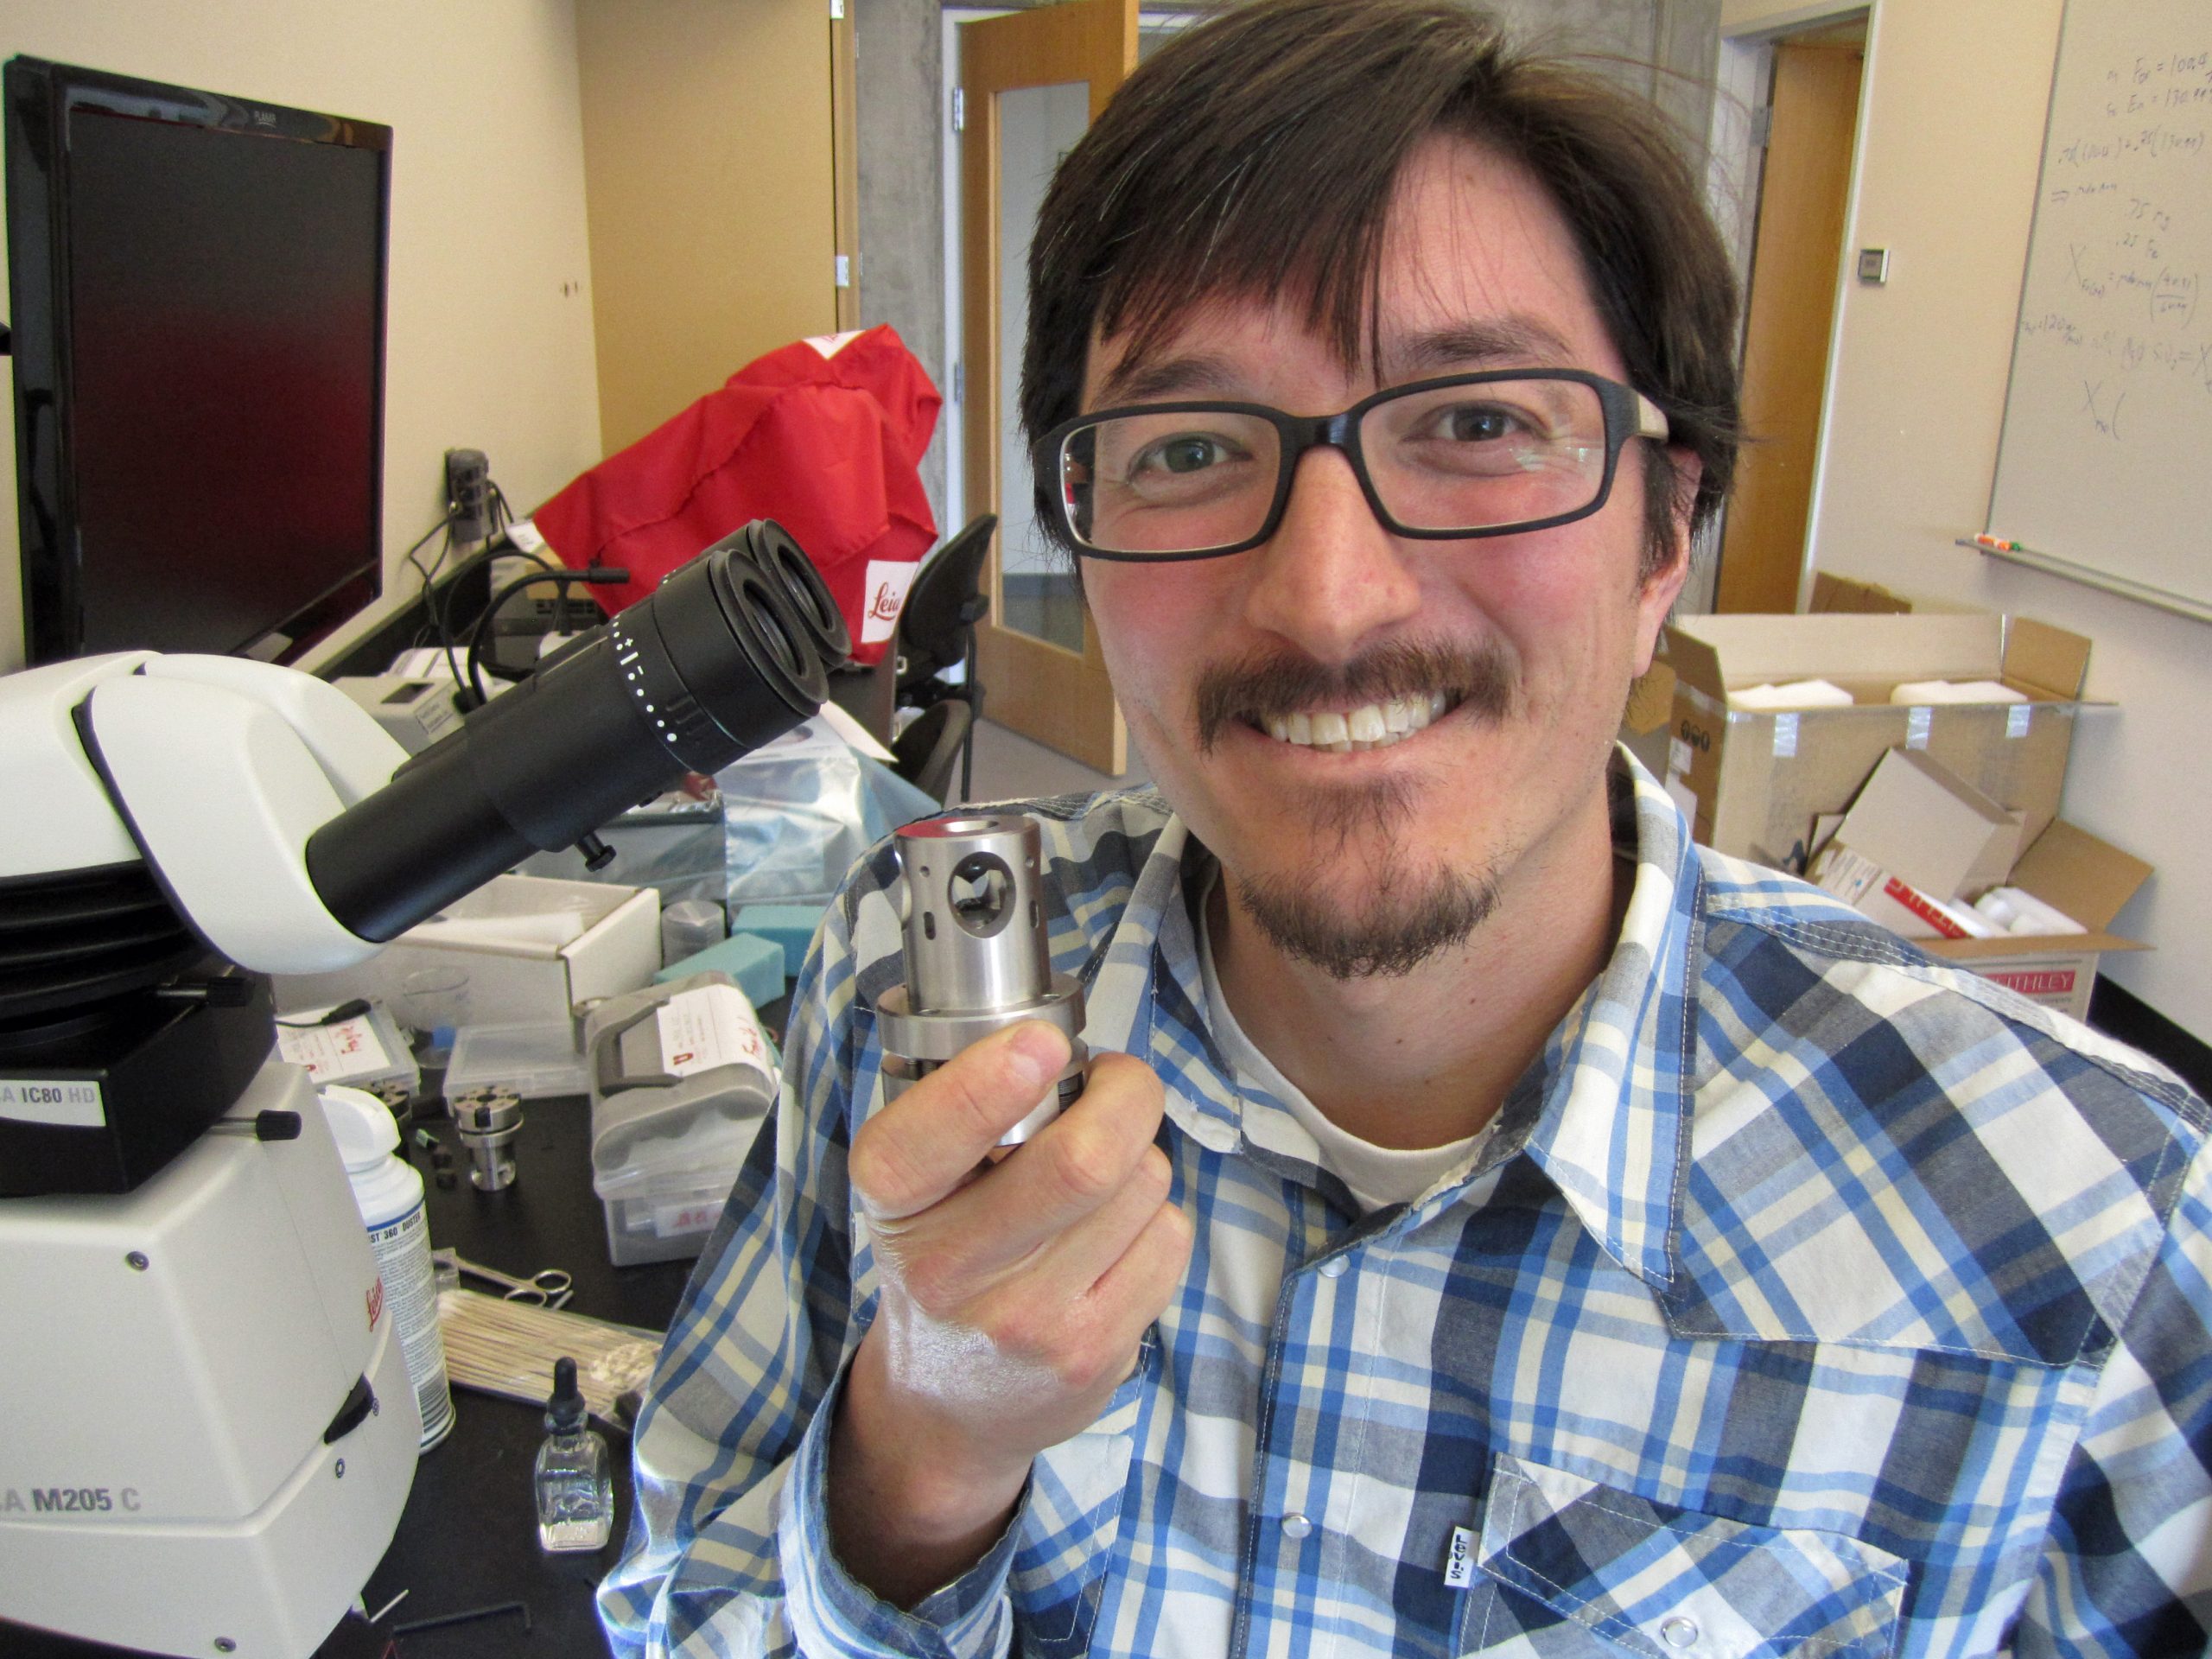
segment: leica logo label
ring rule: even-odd
[[[867,564],[862,591],[868,606],[861,630],[860,643],[873,644],[891,639],[918,565],[918,562],[871,561]]]

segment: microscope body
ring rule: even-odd
[[[321,972],[353,964],[534,849],[565,847],[694,770],[713,772],[815,713],[847,645],[834,603],[789,536],[762,520],[728,537],[411,759],[346,694],[302,672],[241,659],[130,652],[54,664],[0,678],[0,753],[24,810],[0,838],[0,1327],[10,1346],[0,1397],[0,1617],[161,1654],[308,1656],[346,1612],[388,1545],[410,1489],[421,1427],[384,1288],[336,1147],[304,1071],[276,1059],[266,974]]]

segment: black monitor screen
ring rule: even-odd
[[[125,648],[242,652],[379,564],[386,148],[289,137],[256,127],[253,107],[167,89],[188,115],[212,109],[216,121],[162,118],[127,98],[60,96],[65,164],[48,173],[54,342],[54,411],[18,410],[18,422],[51,423],[54,499],[33,501],[40,480],[23,479],[26,620],[32,659]],[[10,200],[11,268],[24,225]],[[330,121],[283,111],[291,125]]]

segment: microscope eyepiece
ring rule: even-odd
[[[840,667],[850,658],[852,641],[843,618],[816,567],[789,534],[772,520],[760,520],[747,526],[731,540],[742,538],[752,561],[766,574],[785,602],[785,607],[805,635],[826,670]]]
[[[812,716],[826,696],[821,617],[793,596],[817,593],[843,640],[842,621],[796,542],[770,521],[756,521],[671,573],[653,593],[466,718],[460,728],[401,767],[390,784],[315,831],[305,850],[309,877],[329,912],[360,938],[384,943],[533,851],[559,849],[671,786],[687,771],[713,773]]]

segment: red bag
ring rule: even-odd
[[[918,564],[937,539],[937,526],[919,479],[918,462],[932,435],[942,399],[921,365],[887,324],[852,334],[799,340],[761,357],[654,431],[576,478],[533,514],[534,527],[569,568],[601,563],[629,569],[629,583],[590,590],[613,613],[647,595],[664,575],[749,520],[769,517],[790,531],[822,573],[855,639],[855,661],[870,666],[885,656]]]

